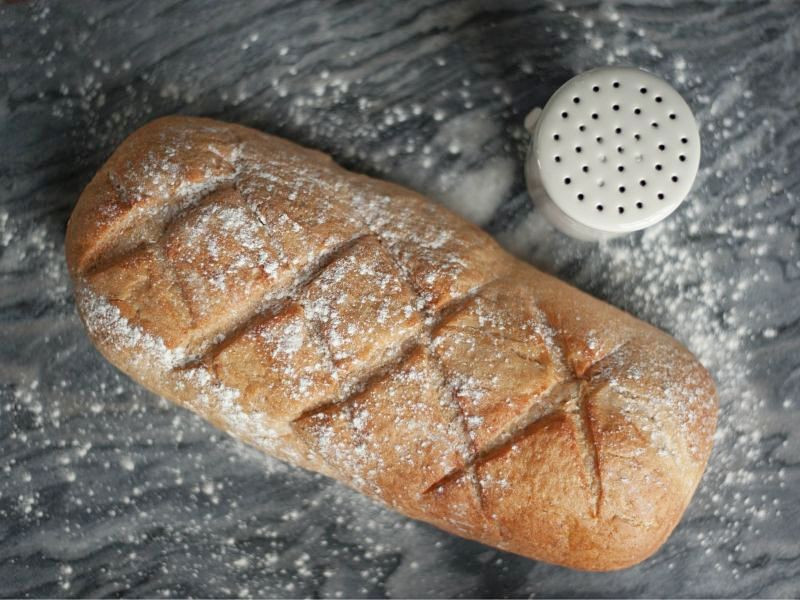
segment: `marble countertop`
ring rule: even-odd
[[[0,8],[0,596],[203,596],[370,597],[605,596],[628,597],[725,596],[796,597],[800,592],[800,171],[800,12],[795,2],[564,1],[238,2],[143,1],[12,3]],[[65,222],[83,186],[125,135],[154,117],[175,112],[204,115],[244,123],[332,153],[341,164],[421,189],[492,232],[513,253],[675,335],[700,357],[718,380],[722,408],[715,449],[701,487],[675,533],[655,556],[635,568],[607,574],[579,573],[493,550],[396,515],[330,481],[261,456],[134,384],[104,361],[90,344],[76,315],[62,253]],[[606,64],[642,66],[672,82],[692,106],[702,130],[702,166],[689,200],[663,225],[601,245],[580,243],[555,232],[531,206],[523,187],[524,115],[575,73]]]

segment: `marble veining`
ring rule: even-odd
[[[731,596],[796,597],[800,592],[800,508],[800,197],[800,9],[791,1],[506,1],[308,2],[116,1],[20,2],[0,7],[0,596],[249,596],[322,597]],[[661,551],[638,567],[609,574],[578,573],[504,553],[403,518],[328,480],[259,455],[133,383],[103,360],[90,344],[75,312],[62,252],[65,222],[83,186],[125,135],[154,117],[179,111],[247,124],[329,152],[348,167],[403,183],[427,193],[488,230],[515,254],[675,335],[700,357],[718,381],[721,400],[720,425],[710,466],[683,521]],[[698,178],[688,200],[667,221],[647,231],[598,245],[573,241],[551,229],[525,196],[523,116],[577,72],[601,65],[638,65],[670,81],[691,105],[701,129],[702,157]]]

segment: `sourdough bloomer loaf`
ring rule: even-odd
[[[329,475],[404,513],[457,534],[538,559],[589,570],[607,570],[634,564],[657,550],[677,523],[704,471],[715,427],[716,401],[711,377],[683,347],[665,334],[512,258],[481,230],[405,188],[344,171],[324,155],[244,127],[198,118],[171,117],[157,120],[129,136],[87,187],[68,222],[66,252],[80,313],[95,344],[111,362],[150,389],[198,413],[239,438],[281,459]]]

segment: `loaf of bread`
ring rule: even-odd
[[[537,559],[586,570],[610,570],[634,564],[654,552],[676,526],[701,477],[710,452],[716,417],[716,397],[711,377],[683,346],[667,335],[511,257],[478,228],[408,189],[346,171],[322,154],[244,127],[201,118],[171,117],[156,120],[129,136],[91,181],[77,203],[67,228],[66,254],[80,314],[94,343],[107,359],[142,385],[196,412],[238,438],[280,459],[333,477],[404,514],[462,536]]]

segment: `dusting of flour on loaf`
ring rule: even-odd
[[[113,347],[120,350],[135,350],[134,363],[141,368],[153,368],[161,372],[166,372],[182,363],[188,355],[184,347],[168,348],[162,339],[146,332],[139,326],[132,323],[122,315],[118,307],[114,306],[107,298],[96,294],[90,288],[86,287],[77,292],[82,300],[82,307],[87,328],[92,336],[108,336]]]

